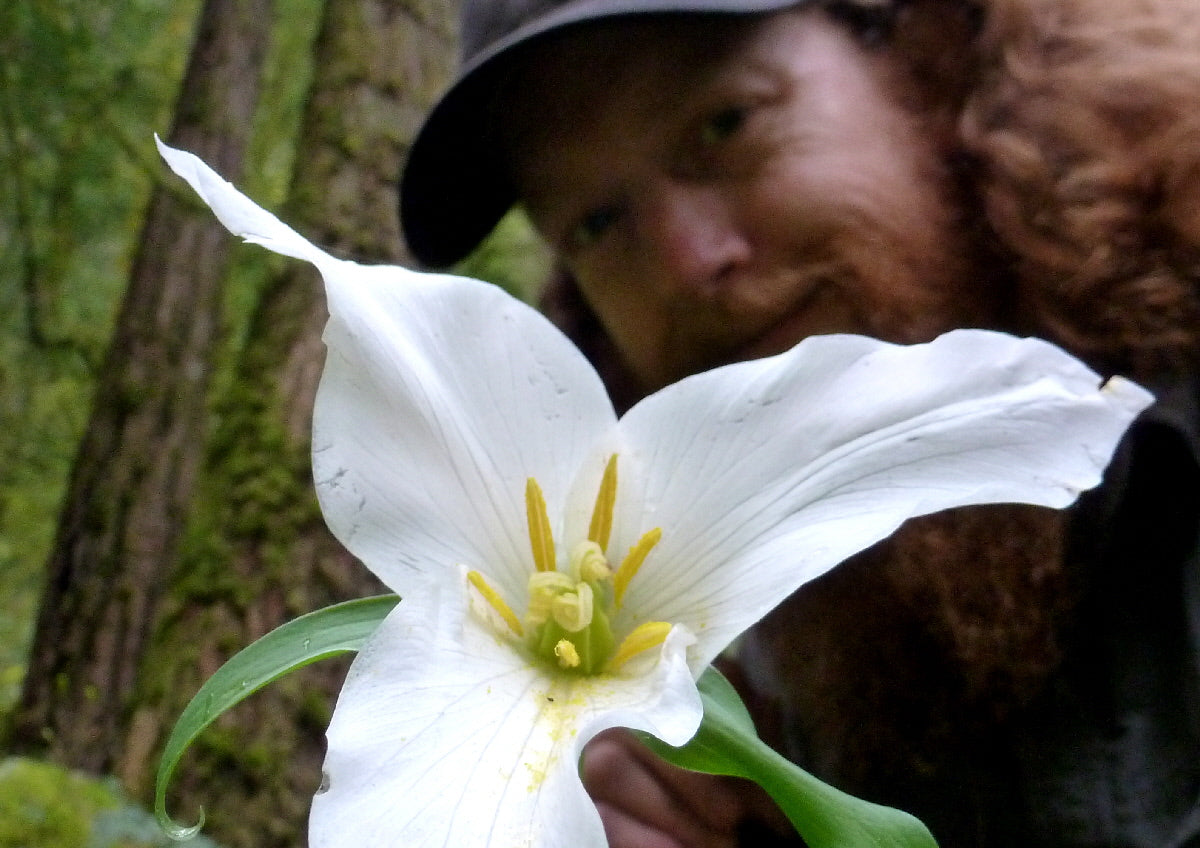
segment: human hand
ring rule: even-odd
[[[788,832],[786,822],[760,789],[747,781],[698,773],[676,767],[658,758],[627,730],[610,730],[597,736],[584,750],[582,779],[601,815],[610,848],[736,848],[748,822],[758,820],[759,830]],[[756,838],[753,845],[766,844]]]

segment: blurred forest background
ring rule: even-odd
[[[6,0],[0,8],[0,599],[0,848],[139,848],[166,843],[146,811],[160,748],[175,718],[204,678],[241,647],[289,618],[341,599],[377,591],[368,574],[329,538],[315,505],[308,468],[309,413],[323,354],[319,335],[324,316],[319,284],[310,269],[232,240],[166,169],[154,149],[153,133],[200,155],[257,201],[336,254],[369,262],[406,262],[395,216],[394,180],[421,117],[453,73],[457,0]],[[303,846],[308,801],[318,782],[323,732],[345,666],[328,662],[259,693],[215,724],[182,763],[169,809],[186,824],[204,807],[209,823],[194,844],[244,848]],[[545,274],[545,259],[520,219],[513,217],[460,270],[526,294]]]

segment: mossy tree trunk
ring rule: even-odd
[[[381,591],[365,568],[352,560],[327,532],[316,505],[309,460],[312,404],[324,355],[320,334],[327,316],[319,278],[310,267],[290,260],[264,291],[256,310],[234,387],[216,408],[220,426],[211,442],[203,486],[183,559],[146,661],[130,743],[120,771],[127,784],[143,795],[149,790],[158,749],[176,716],[204,678],[237,650],[292,617],[336,601]],[[452,71],[455,10],[448,0],[327,0],[316,48],[313,84],[297,149],[293,185],[282,217],[315,242],[341,256],[368,262],[405,262],[397,222],[395,180],[418,122]],[[221,719],[200,740],[181,768],[170,810],[183,822],[205,807],[208,834],[230,848],[282,848],[303,845],[309,801],[319,782],[324,730],[347,664],[326,662],[265,688]]]
[[[140,664],[166,579],[175,562],[205,442],[206,403],[221,318],[222,287],[230,245],[218,223],[192,199],[161,187],[153,195],[130,280],[98,384],[91,418],[77,455],[52,554],[24,689],[14,717],[13,748],[97,773],[112,771],[124,751]],[[200,154],[229,175],[240,173],[257,100],[268,34],[261,23],[270,18],[271,0],[205,0],[169,140]]]

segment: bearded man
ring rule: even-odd
[[[1104,374],[1123,373],[1154,390],[1159,400],[1132,429],[1102,485],[1066,513],[1014,505],[958,510],[911,522],[892,538],[803,589],[749,633],[728,667],[769,742],[818,776],[854,794],[909,810],[925,820],[944,848],[1197,848],[1200,844],[1200,513],[1198,343],[1200,328],[1200,7],[1194,0],[506,0],[467,0],[463,18],[464,71],[422,128],[402,181],[402,216],[411,251],[426,264],[445,267],[463,257],[516,202],[556,253],[560,271],[546,288],[543,305],[600,368],[619,407],[700,369],[783,351],[810,334],[848,331],[910,344],[962,326],[994,328],[1054,340]],[[585,754],[584,777],[616,848],[711,848],[788,839],[775,811],[750,786],[674,770],[618,732],[596,740]]]

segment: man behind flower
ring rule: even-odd
[[[808,335],[847,331],[910,344],[958,327],[984,327],[1047,337],[1106,374],[1122,373],[1150,387],[1160,399],[1130,432],[1102,485],[1065,513],[1033,507],[976,507],[923,518],[799,592],[750,632],[729,667],[767,738],[794,760],[847,791],[909,810],[925,820],[945,848],[1200,846],[1200,568],[1197,564],[1197,359],[1200,328],[1200,9],[1193,0],[830,0],[826,2],[611,0],[467,0],[464,11],[464,71],[418,137],[402,183],[402,214],[411,249],[427,265],[446,266],[466,254],[513,203],[520,202],[560,260],[543,305],[593,359],[622,407],[686,375],[720,364],[779,353]],[[670,768],[623,734],[608,734],[588,748],[583,773],[615,848],[760,845],[779,824],[751,788]]]

